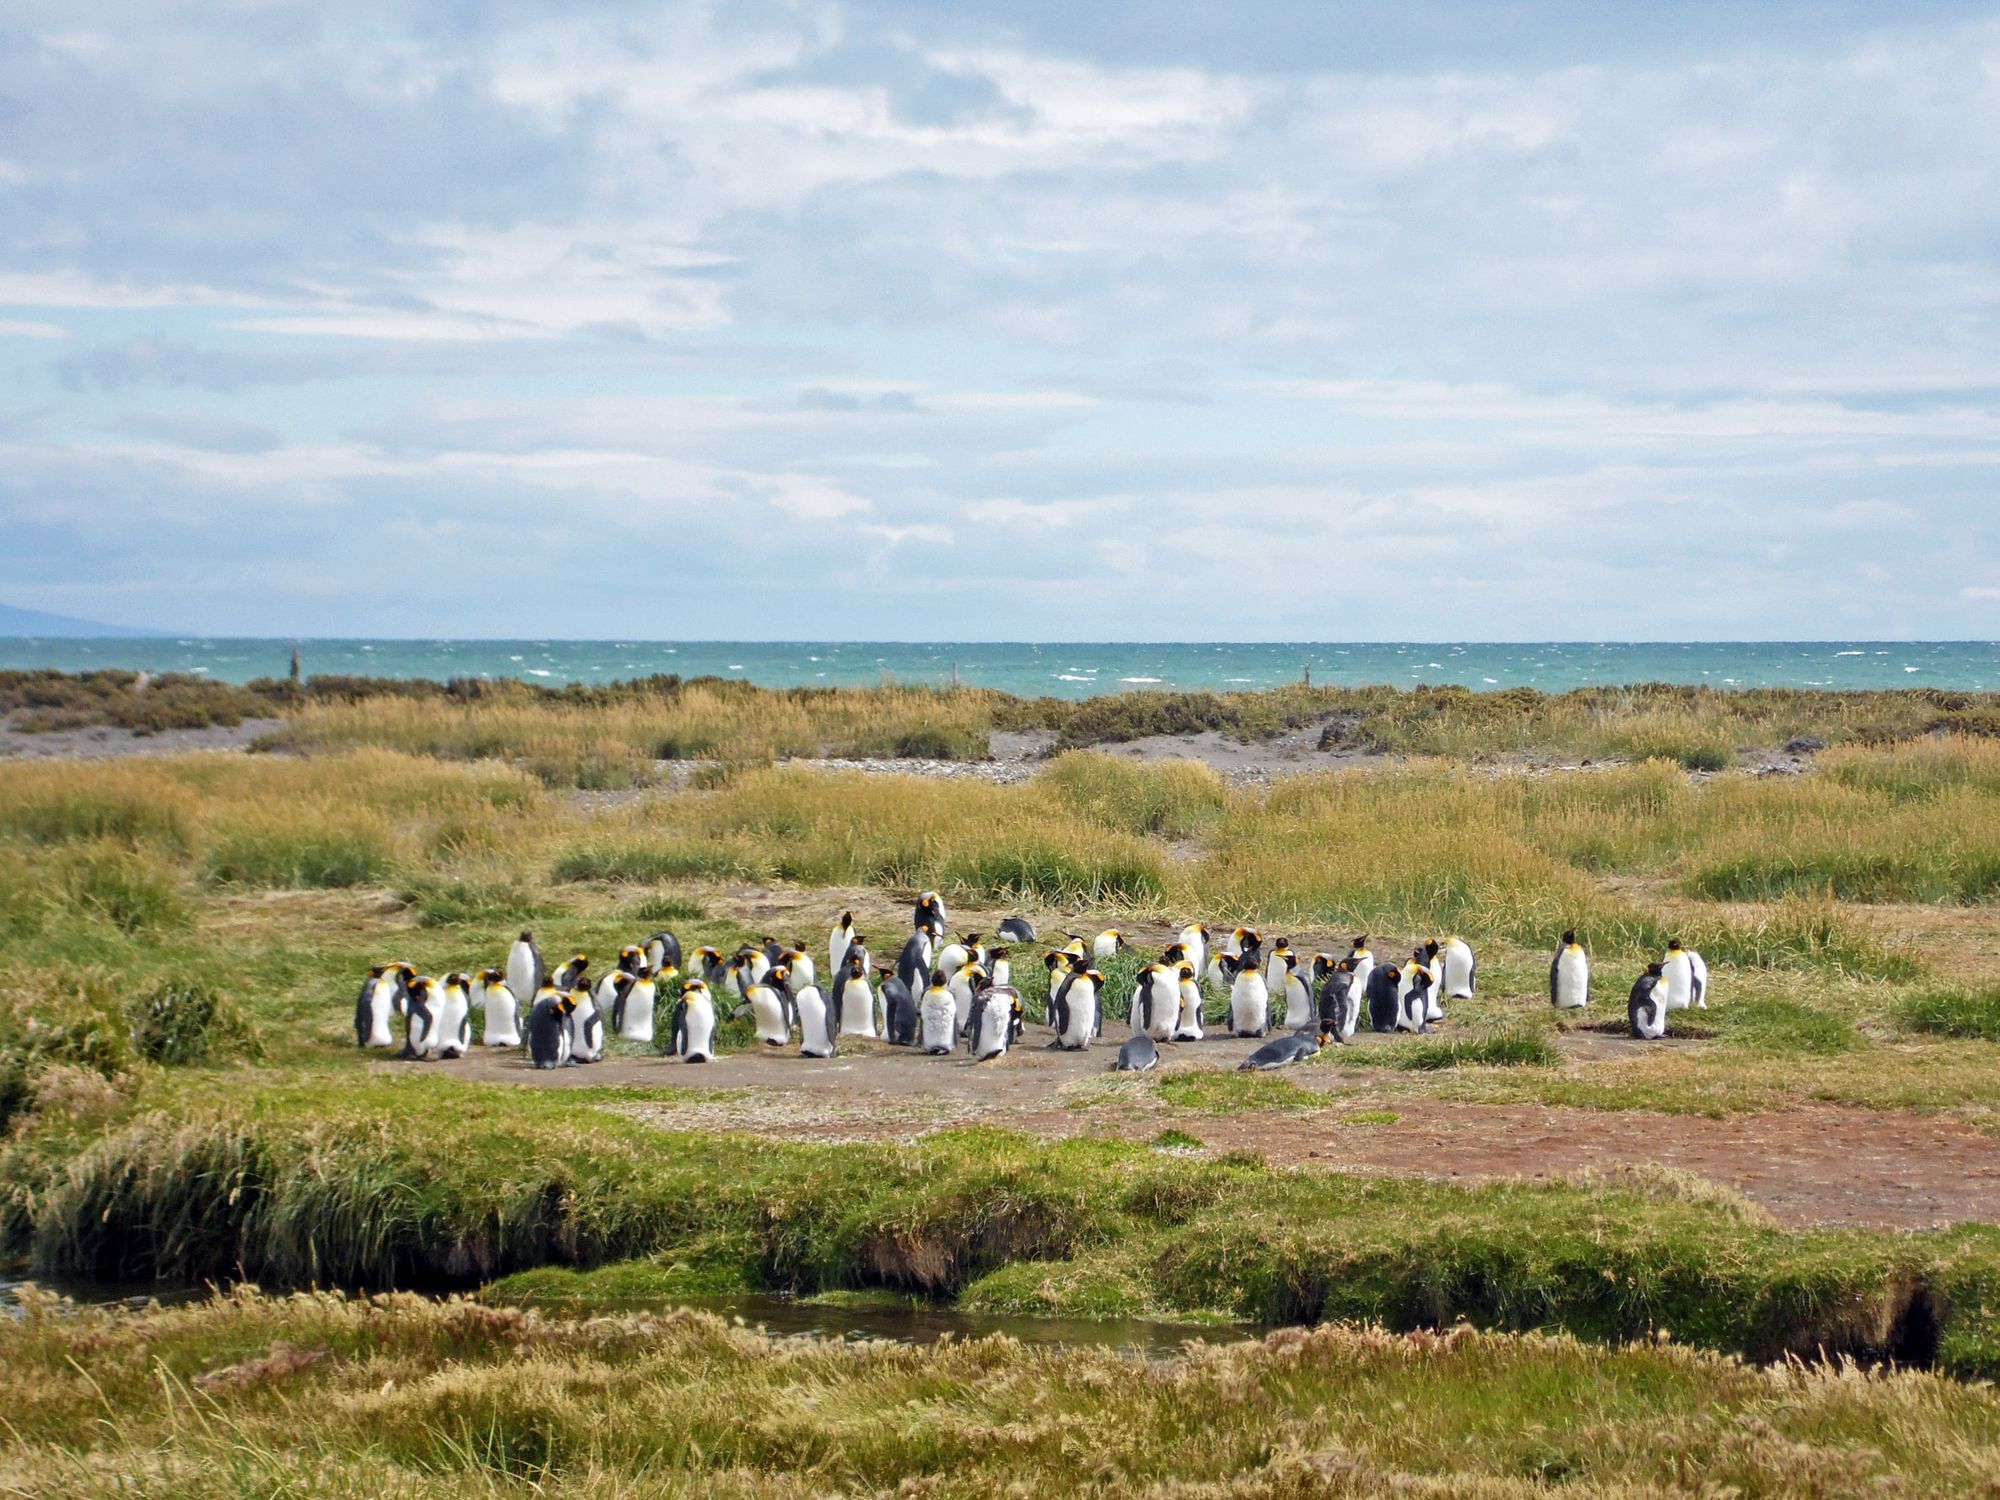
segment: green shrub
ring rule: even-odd
[[[1980,991],[1935,991],[1908,998],[1899,1007],[1897,1018],[1902,1029],[1912,1032],[2000,1042],[2000,987]]]
[[[166,981],[130,1003],[128,1012],[134,1049],[143,1059],[166,1066],[188,1066],[219,1061],[232,1056],[253,1057],[259,1050],[256,1032],[243,1011],[230,997],[198,981]]]

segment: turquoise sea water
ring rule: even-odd
[[[1732,687],[1792,687],[2000,689],[2000,642],[1929,642],[1410,644],[1220,643],[1106,644],[314,640],[250,639],[58,639],[0,638],[0,668],[56,668],[73,672],[108,667],[199,673],[234,682],[285,674],[296,643],[307,674],[349,674],[446,679],[459,676],[516,677],[545,684],[596,683],[661,673],[739,677],[767,686],[848,686],[894,681],[929,684],[959,681],[1019,694],[1082,697],[1134,688],[1248,690],[1299,681],[1306,670],[1320,684],[1456,684],[1482,690],[1527,685],[1547,691],[1651,681]]]

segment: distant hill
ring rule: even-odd
[[[16,607],[0,602],[0,637],[54,637],[75,638],[98,637],[135,638],[161,636],[165,632],[121,626]]]

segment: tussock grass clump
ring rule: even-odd
[[[1935,990],[1909,997],[1898,1006],[1897,1021],[1904,1030],[1919,1033],[2000,1042],[2000,987],[1976,991]]]
[[[232,1057],[255,1055],[259,1047],[256,1032],[233,998],[201,982],[169,980],[127,1003],[134,1048],[141,1057],[164,1066],[184,1066],[213,1062]]]
[[[1547,1037],[1538,1032],[1518,1032],[1484,1037],[1457,1037],[1418,1041],[1409,1046],[1386,1050],[1384,1061],[1395,1067],[1416,1071],[1435,1071],[1469,1066],[1488,1067],[1553,1067],[1561,1062],[1561,1054]]]
[[[1088,1344],[1046,1348],[1000,1337],[917,1346],[769,1337],[700,1311],[588,1318],[449,1300],[235,1297],[145,1312],[61,1308],[31,1297],[27,1316],[0,1324],[0,1366],[19,1372],[0,1458],[22,1490],[92,1497],[150,1489],[267,1494],[299,1489],[432,1500],[469,1493],[640,1494],[668,1497],[894,1493],[1005,1494],[1035,1500],[1179,1493],[1279,1497],[1446,1493],[1509,1498],[1555,1488],[1582,1494],[1677,1494],[1692,1476],[1727,1493],[1856,1499],[1899,1489],[1940,1495],[1977,1493],[1995,1465],[2000,1411],[1992,1392],[1917,1373],[1864,1377],[1851,1370],[1763,1370],[1665,1345],[1597,1349],[1570,1339],[1454,1331],[1401,1336],[1345,1327],[1285,1331],[1260,1341],[1196,1345],[1151,1366]],[[1329,1415],[1388,1412],[1395,1422],[1340,1419],[1337,1460],[1328,1447]]]
[[[748,1285],[797,1293],[873,1287],[1010,1311],[1063,1312],[1070,1287],[1096,1310],[1147,1316],[1216,1312],[1267,1322],[1353,1319],[1412,1329],[1464,1320],[1499,1329],[1557,1328],[1611,1342],[1671,1329],[1676,1339],[1768,1358],[1826,1350],[1990,1373],[2000,1369],[1993,1305],[2000,1288],[2000,1233],[1973,1228],[1915,1236],[1776,1231],[1714,1204],[1659,1192],[1510,1185],[1471,1187],[1271,1170],[1253,1158],[1183,1159],[1167,1167],[1145,1144],[1050,1143],[976,1129],[897,1146],[808,1146],[655,1130],[610,1112],[575,1127],[589,1096],[533,1096],[432,1080],[426,1090],[399,1083],[294,1086],[262,1093],[253,1109],[182,1093],[75,1152],[31,1157],[42,1179],[19,1182],[7,1232],[41,1272],[115,1279],[243,1274],[273,1285],[456,1286],[544,1266],[596,1267],[624,1260],[740,1267]],[[445,1156],[427,1145],[447,1128],[458,1149]]]
[[[378,884],[388,879],[392,866],[388,834],[380,824],[347,810],[274,817],[247,816],[230,818],[205,857],[205,874],[214,884],[259,888],[326,889]]]
[[[1174,761],[1142,766],[1107,755],[1072,752],[1059,757],[1037,778],[1062,802],[1109,828],[1176,839],[1192,837],[1212,824],[1225,810],[1227,795],[1220,777],[1206,765],[1195,761]]]

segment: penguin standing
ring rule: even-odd
[[[988,986],[979,992],[968,1039],[969,1050],[974,1061],[985,1061],[1004,1056],[1012,1040],[1015,1005],[1019,998],[1018,992]]]
[[[1305,1061],[1317,1055],[1327,1043],[1327,1036],[1309,1029],[1275,1038],[1256,1049],[1238,1065],[1238,1071],[1258,1071],[1275,1069]]]
[[[689,979],[684,985],[672,1013],[672,1051],[686,1063],[712,1062],[714,1055],[715,1012],[709,987],[701,979]]]
[[[984,951],[979,944],[980,933],[968,933],[953,941],[945,942],[937,951],[933,961],[934,967],[941,968],[948,973],[955,973],[969,963],[984,963]]]
[[[559,967],[553,977],[558,989],[566,993],[577,989],[584,984],[584,976],[590,961],[587,955],[580,953],[575,955]]]
[[[837,1054],[838,1037],[841,1027],[841,1018],[837,999],[830,999],[814,982],[796,985],[793,995],[801,1039],[800,1052],[802,1056],[829,1060]],[[773,970],[773,973],[785,972],[789,983],[789,970]]]
[[[1551,1005],[1559,1009],[1579,1009],[1588,1005],[1590,996],[1589,956],[1578,942],[1574,929],[1564,932],[1561,943],[1551,962],[1549,973],[1549,991]]]
[[[1396,964],[1372,965],[1372,959],[1365,993],[1371,1030],[1378,1033],[1387,1033],[1396,1030],[1401,1007],[1401,973]]]
[[[1264,975],[1268,994],[1275,999],[1283,998],[1285,991],[1285,977],[1293,966],[1295,959],[1288,937],[1280,936],[1264,960]]]
[[[423,1059],[434,1055],[438,1044],[437,1025],[442,996],[439,982],[428,976],[418,976],[407,985],[406,1037],[404,1047],[399,1056],[405,1059]]]
[[[698,976],[709,989],[712,997],[716,989],[722,982],[727,970],[727,960],[718,949],[711,946],[702,946],[695,950],[695,967],[691,972]]]
[[[844,910],[835,921],[829,937],[828,948],[830,967],[829,974],[839,974],[842,970],[849,947],[854,940],[855,929],[852,910]]]
[[[1224,958],[1223,962],[1230,986],[1229,1029],[1238,1037],[1263,1036],[1269,1028],[1269,994],[1264,978],[1259,971],[1253,950],[1247,947],[1242,955]]]
[[[920,1047],[928,1055],[947,1055],[953,1051],[957,1040],[958,1026],[956,1003],[942,973],[934,972],[919,1004]]]
[[[1354,982],[1356,977],[1351,960],[1343,960],[1328,971],[1320,986],[1318,998],[1319,1031],[1343,1046],[1351,1041],[1357,1028],[1360,1008],[1358,991]]]
[[[1184,950],[1187,961],[1192,964],[1197,981],[1201,978],[1207,965],[1209,949],[1209,929],[1206,924],[1197,922],[1184,925],[1177,935],[1177,941]]]
[[[472,999],[482,1015],[481,1037],[484,1044],[493,1047],[512,1047],[521,1045],[520,1007],[517,997],[507,981],[503,969],[490,968],[481,971],[476,981]]]
[[[895,971],[910,995],[920,1000],[928,988],[934,967],[931,961],[933,946],[926,934],[920,932],[912,935],[905,943],[898,958]]]
[[[579,1064],[594,1063],[601,1060],[603,1053],[604,1019],[602,1011],[589,987],[580,987],[570,993],[572,1004],[567,1017],[567,1028],[569,1040],[568,1061]],[[630,975],[621,976],[629,985]]]
[[[652,1043],[654,1038],[659,979],[648,966],[634,976],[614,1006],[611,1025],[612,1032],[622,1040],[644,1044]],[[677,970],[670,966],[664,973],[667,978],[677,977]]]
[[[883,967],[877,971],[880,980],[884,1039],[893,1046],[912,1046],[916,1044],[919,1026],[919,1003],[899,976],[891,968]]]
[[[795,994],[807,986],[817,984],[817,971],[815,962],[811,956],[795,945],[782,951],[774,962],[783,964],[787,969],[790,983]]]
[[[963,1036],[969,1029],[974,1012],[977,993],[983,987],[986,977],[983,970],[973,963],[966,963],[950,974],[947,984],[954,999],[957,1033]],[[941,965],[940,972],[946,972]]]
[[[925,891],[918,899],[914,911],[913,930],[928,936],[933,945],[943,943],[947,929],[946,909],[940,895],[935,891]]]
[[[1130,1018],[1132,1030],[1150,1035],[1156,1042],[1170,1040],[1180,1016],[1181,1002],[1177,977],[1162,964],[1152,964],[1141,970],[1131,999]]]
[[[1676,938],[1669,941],[1666,957],[1661,966],[1665,984],[1664,1001],[1665,1009],[1706,1008],[1705,995],[1707,970],[1699,955],[1688,949]]]
[[[771,968],[759,979],[749,984],[745,995],[755,1024],[757,1040],[769,1046],[789,1045],[795,1013],[791,995],[786,985],[788,974],[780,968]]]
[[[1412,962],[1404,971],[1404,994],[1421,975],[1426,989],[1423,1019],[1427,1030],[1430,1023],[1441,1022],[1446,1018],[1439,996],[1442,945],[1432,940],[1412,954]]]
[[[990,983],[997,988],[1011,987],[1011,958],[1009,950],[1004,947],[990,949],[983,962],[988,971]]]
[[[648,969],[656,976],[664,975],[669,969],[678,973],[683,961],[682,946],[677,936],[669,930],[661,930],[648,938],[643,946]]]
[[[1024,917],[1016,915],[1002,919],[996,929],[997,935],[1004,941],[1011,943],[1034,943],[1037,939],[1037,933],[1033,924]]]
[[[453,971],[442,982],[438,1014],[433,1030],[435,1054],[442,1059],[464,1058],[471,1045],[471,975],[461,971]]]
[[[875,995],[868,981],[865,953],[857,948],[847,954],[842,966],[835,969],[832,982],[833,1002],[839,1017],[839,1034],[873,1038],[877,1035]]]
[[[393,1020],[398,1011],[398,989],[402,980],[389,964],[371,966],[368,976],[363,982],[357,999],[355,1025],[357,1047],[394,1047]]]
[[[1428,1034],[1433,997],[1434,978],[1430,970],[1415,958],[1404,967],[1398,990],[1398,1010],[1395,1030]]]
[[[1348,959],[1353,966],[1354,978],[1351,992],[1365,1000],[1369,993],[1369,983],[1376,966],[1376,961],[1369,946],[1367,937],[1364,933],[1354,939]]]
[[[617,971],[635,976],[645,968],[644,950],[639,945],[624,945],[620,950],[616,965]]]
[[[1444,943],[1437,964],[1433,966],[1435,989],[1443,1000],[1471,999],[1475,996],[1477,966],[1475,953],[1460,936],[1453,934]],[[1442,1019],[1441,1013],[1432,1019]]]
[[[1175,1042],[1203,1040],[1204,1035],[1202,1022],[1203,998],[1196,961],[1191,958],[1182,961],[1177,967],[1177,987],[1179,999],[1179,1012],[1172,1038]]]
[[[517,1011],[524,1011],[533,1004],[548,973],[546,965],[531,930],[523,930],[510,949],[505,965],[505,981],[517,1004]]]
[[[1287,953],[1282,978],[1285,1007],[1285,1027],[1296,1032],[1316,1023],[1316,1010],[1313,993],[1305,978],[1299,974],[1299,956],[1295,953]]]
[[[1635,983],[1628,998],[1628,1022],[1631,1036],[1637,1039],[1659,1039],[1665,1035],[1668,1006],[1662,963],[1651,963]]]
[[[567,1059],[569,997],[558,991],[550,977],[545,975],[531,1006],[528,1024],[528,1045],[532,1066],[541,1070],[559,1068]]]
[[[1052,1046],[1059,1050],[1083,1051],[1101,1030],[1100,1003],[1103,975],[1096,970],[1088,967],[1064,973],[1057,987],[1050,992],[1049,1023],[1056,1033]]]

